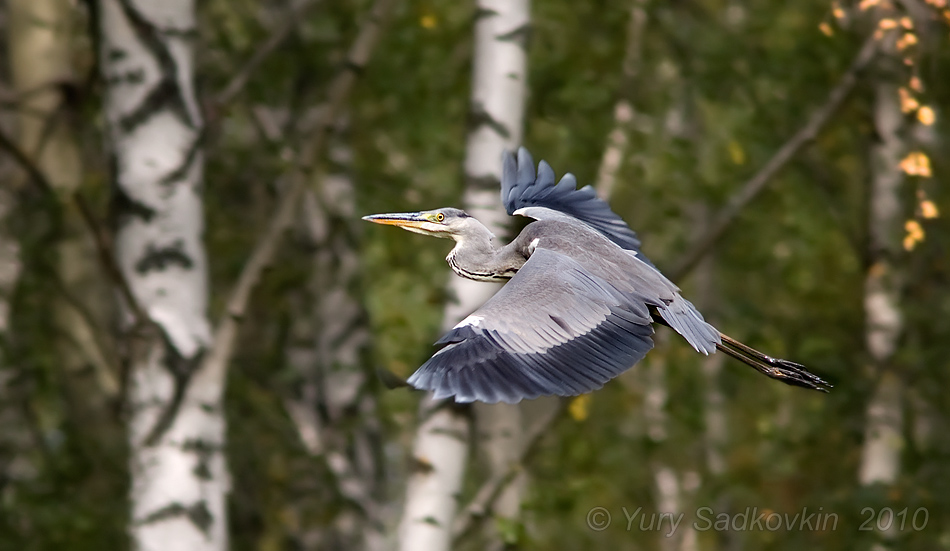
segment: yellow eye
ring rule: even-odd
[[[445,215],[442,213],[438,213],[436,217],[437,221],[439,222],[443,222],[445,218]]]

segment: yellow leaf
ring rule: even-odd
[[[924,219],[931,219],[939,217],[939,212],[937,206],[930,199],[926,199],[920,202],[921,213]]]
[[[908,235],[903,240],[903,248],[908,251],[911,251],[915,247],[917,242],[915,239]]]
[[[918,92],[922,92],[922,82],[920,78],[914,75],[910,80],[909,84],[910,88]]]
[[[912,29],[913,27],[913,22],[911,18],[907,16],[905,16],[901,18],[900,22],[901,26],[905,28],[906,29]]]
[[[912,176],[929,177],[932,175],[931,167],[929,159],[923,152],[910,152],[900,163],[900,168],[907,174]]]
[[[896,28],[899,24],[894,19],[886,18],[879,21],[878,27],[883,30],[888,30]]]
[[[935,114],[932,108],[928,106],[923,106],[918,110],[917,115],[918,120],[923,124],[927,126],[932,125],[935,121]]]
[[[831,26],[826,22],[821,22],[819,25],[819,30],[824,34],[829,37],[833,35],[833,30]]]
[[[859,9],[863,11],[868,9],[880,3],[880,0],[862,0],[859,4]]]
[[[918,176],[929,178],[932,174],[930,162],[928,157],[923,153],[918,153]]]
[[[897,40],[896,45],[899,50],[904,50],[916,44],[918,41],[917,37],[912,33],[905,33]]]
[[[576,421],[580,422],[586,420],[589,415],[589,410],[590,394],[582,394],[572,399],[568,407],[570,416]]]
[[[746,159],[744,150],[741,145],[741,144],[734,140],[731,140],[728,145],[728,149],[730,157],[733,163],[737,165],[743,165]]]
[[[903,113],[908,113],[913,111],[919,107],[919,103],[910,93],[906,88],[900,87],[898,91],[900,99],[901,109]]]
[[[420,19],[420,26],[426,29],[432,29],[436,27],[438,22],[436,17],[431,14],[424,14]]]
[[[911,219],[911,220],[906,221],[905,226],[907,233],[903,240],[903,245],[906,250],[911,251],[916,245],[916,244],[923,241],[925,236],[924,230],[916,220]]]
[[[905,230],[910,234],[916,236],[923,236],[923,231],[922,227],[919,222],[913,219],[905,221]]]

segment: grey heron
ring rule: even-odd
[[[683,337],[697,351],[707,355],[719,350],[774,379],[796,386],[824,391],[832,386],[799,364],[771,357],[719,332],[641,252],[638,237],[588,185],[578,190],[573,174],[565,174],[557,184],[554,170],[543,160],[535,173],[532,156],[522,147],[515,155],[504,152],[501,197],[508,214],[534,218],[510,244],[497,246],[488,227],[457,208],[365,216],[363,220],[400,227],[408,231],[456,240],[446,259],[453,271],[461,277],[483,281],[509,281],[491,299],[455,326],[435,344],[443,346],[406,381],[414,388],[432,391],[437,399],[453,397],[458,402],[514,403],[544,395],[572,396],[595,390],[641,360],[653,346],[653,323],[667,325]]]

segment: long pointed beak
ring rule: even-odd
[[[408,213],[402,213],[380,214],[365,216],[361,219],[372,222],[379,224],[390,225],[411,228],[421,228],[424,223],[431,223],[430,221],[422,217],[420,212],[412,212]]]

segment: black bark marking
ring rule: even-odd
[[[469,131],[473,131],[483,125],[487,125],[503,138],[510,138],[510,132],[506,126],[492,117],[480,102],[473,102],[470,108],[468,120]]]
[[[154,86],[142,100],[141,103],[120,119],[119,126],[124,133],[129,133],[133,131],[167,106],[170,108],[178,99],[179,90],[176,82],[165,76]],[[177,110],[172,108],[173,113]],[[191,124],[186,120],[186,124]]]
[[[202,480],[210,480],[214,478],[210,466],[210,462],[214,455],[220,451],[220,447],[201,439],[188,440],[183,446],[183,450],[195,453],[198,457],[198,461],[192,472],[194,473],[196,477]]]
[[[141,84],[145,79],[145,72],[141,69],[132,69],[123,73],[117,73],[109,76],[106,80],[109,85],[128,84]]]
[[[192,30],[170,29],[159,29],[133,7],[130,0],[119,0],[119,4],[141,43],[150,51],[157,61],[162,75],[159,81],[138,106],[120,120],[119,127],[126,132],[130,132],[159,112],[168,109],[190,128],[199,128],[200,121],[192,120],[182,91],[177,83],[178,67],[166,44],[164,39],[168,37],[179,37],[192,38],[196,32]]]
[[[162,330],[162,338],[164,342],[165,354],[163,360],[163,364],[173,377],[175,382],[174,391],[170,401],[164,408],[154,425],[142,443],[146,448],[158,444],[163,436],[172,425],[180,409],[188,383],[192,375],[198,368],[204,356],[205,350],[201,350],[190,359],[180,354],[165,332]]]
[[[135,524],[142,525],[159,522],[181,516],[187,516],[188,508],[179,502],[174,502],[151,513]]]
[[[201,148],[200,138],[196,138],[189,147],[182,161],[179,166],[164,176],[159,183],[166,186],[174,184],[187,178],[188,174],[195,162],[200,158]]]
[[[121,185],[115,184],[115,189],[112,195],[112,206],[114,214],[121,225],[125,218],[139,218],[149,224],[157,214],[157,211],[145,204],[132,199],[124,190]],[[117,174],[114,168],[113,174]]]
[[[209,535],[209,530],[214,522],[214,518],[203,499],[190,506],[186,506],[179,502],[174,502],[151,513],[141,520],[136,523],[138,526],[161,522],[167,520],[179,517],[183,517],[188,518],[204,535]]]
[[[468,441],[466,434],[460,431],[449,429],[434,429],[429,432],[433,434],[441,435],[450,437],[464,443]]]
[[[499,15],[499,12],[490,9],[480,8],[475,11],[474,18],[476,22],[480,19]]]
[[[191,522],[196,525],[203,534],[209,535],[209,531],[214,522],[214,517],[208,509],[205,501],[201,500],[191,507],[188,512],[188,517]]]
[[[418,457],[412,457],[410,462],[409,469],[411,472],[416,473],[428,474],[434,471],[433,465],[428,461],[422,458]]]
[[[145,252],[141,259],[135,264],[135,270],[140,275],[144,275],[151,271],[162,271],[171,265],[178,265],[186,269],[190,269],[194,267],[194,263],[190,256],[184,251],[184,245],[183,241],[179,239],[169,245],[162,247],[158,247],[151,243],[146,246]]]
[[[522,49],[526,49],[531,37],[532,31],[530,23],[526,23],[521,26],[507,33],[496,36],[496,40],[503,42],[510,42],[517,43]]]
[[[127,52],[123,49],[117,48],[110,48],[106,56],[109,61],[112,62],[118,61],[124,59],[128,56]]]

